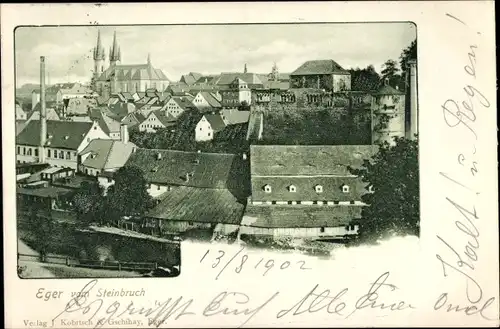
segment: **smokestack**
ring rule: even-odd
[[[45,149],[44,147],[46,143],[47,133],[46,111],[45,88],[45,57],[41,55],[40,60],[40,102],[41,106],[40,111],[40,134],[39,157],[39,163],[45,163]]]
[[[416,60],[408,60],[409,82],[409,91],[410,111],[409,115],[410,123],[410,128],[408,133],[407,131],[407,138],[411,139],[415,138],[414,134],[418,134],[418,105],[417,82],[417,64]]]
[[[120,135],[121,141],[125,144],[127,144],[129,142],[129,138],[128,127],[126,124],[121,124],[120,129]]]

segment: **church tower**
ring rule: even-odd
[[[93,50],[94,68],[94,74],[93,72],[94,79],[96,79],[100,76],[104,69],[105,53],[105,51],[103,45],[102,47],[100,30],[98,30],[97,43]]]
[[[279,81],[279,71],[276,62],[274,62],[270,76],[270,80],[275,81]]]
[[[109,58],[110,62],[110,66],[113,66],[120,63],[121,61],[121,53],[120,48],[118,45],[116,35],[116,30],[114,33],[113,40],[113,44],[111,48],[110,49],[110,53]]]

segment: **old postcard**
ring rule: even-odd
[[[499,326],[499,287],[496,131],[495,21],[492,1],[439,2],[108,4],[1,5],[4,248],[6,328],[115,328],[218,327]]]

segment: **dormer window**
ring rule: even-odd
[[[316,193],[322,193],[323,191],[323,186],[320,185],[316,185],[315,188]]]
[[[271,193],[272,191],[272,190],[271,186],[266,184],[263,188],[263,190],[267,193]]]
[[[292,185],[291,184],[288,188],[289,192],[293,192],[292,193],[296,192],[296,186]]]
[[[350,190],[348,185],[344,184],[343,184],[341,188],[342,188],[342,192],[345,193],[349,193],[349,189]]]

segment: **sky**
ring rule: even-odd
[[[116,31],[118,43],[121,48],[122,64],[145,64],[149,52],[153,66],[162,70],[171,81],[178,81],[183,73],[196,72],[204,74],[216,74],[222,72],[242,72],[246,62],[249,72],[258,73],[269,73],[275,61],[281,73],[290,73],[306,61],[316,59],[333,59],[346,69],[372,65],[380,72],[382,64],[389,59],[398,60],[400,54],[416,37],[416,27],[409,23],[350,23],[346,24],[308,24],[202,25],[127,26],[43,27],[18,27],[15,32],[16,78],[17,88],[26,83],[39,83],[39,57],[45,55],[49,84],[64,82],[89,82],[93,68],[92,50],[96,43],[98,28],[101,32],[101,39],[106,52],[106,60],[105,69],[109,64],[108,57],[114,31]]]

